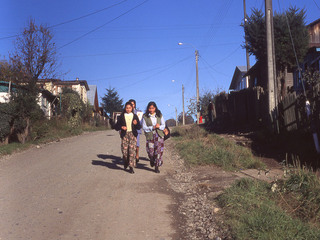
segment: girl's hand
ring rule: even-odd
[[[127,127],[126,126],[122,126],[121,129],[123,130],[127,130]]]
[[[133,124],[136,125],[137,125],[137,121],[135,120],[133,120]]]
[[[158,125],[157,123],[155,126],[156,129],[159,129],[160,127],[159,123]]]

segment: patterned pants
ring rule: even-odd
[[[126,135],[122,138],[121,147],[122,153],[125,158],[124,161],[127,161],[124,163],[132,167],[136,167],[136,149],[137,139],[133,134],[132,132],[126,132]]]
[[[148,140],[146,143],[146,149],[149,157],[151,161],[154,159],[154,162],[155,166],[161,166],[163,163],[162,157],[164,149],[164,138],[160,138],[156,132],[154,132],[152,140]]]

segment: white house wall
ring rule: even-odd
[[[1,92],[0,95],[0,103],[8,103],[10,100],[10,94],[5,92]]]

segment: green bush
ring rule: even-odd
[[[8,103],[0,103],[0,142],[4,141],[10,134],[11,126],[13,119],[13,110],[12,105],[11,105]]]
[[[83,104],[81,99],[79,95],[75,92],[64,92],[61,97],[61,101],[62,105],[61,113],[64,118],[67,119],[69,126],[73,128],[77,128],[77,127],[81,126],[82,120],[81,113],[83,108]]]

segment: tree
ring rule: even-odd
[[[9,124],[11,128],[10,132],[15,133],[19,141],[24,143],[29,135],[32,126],[32,122],[44,117],[37,103],[37,99],[39,91],[36,84],[39,77],[46,77],[53,76],[56,70],[56,57],[55,45],[53,42],[53,36],[48,27],[41,25],[36,25],[34,20],[30,19],[27,26],[24,30],[21,35],[18,36],[15,42],[15,47],[14,52],[10,53],[9,62],[1,62],[1,79],[15,83],[17,87],[15,93],[11,95],[12,97],[10,104],[10,108],[12,108],[12,118],[14,121]]]
[[[275,58],[277,71],[284,71],[286,68],[291,69],[297,66],[287,22],[288,21],[296,53],[297,53],[298,61],[301,62],[307,53],[309,40],[308,32],[305,21],[305,9],[301,10],[295,7],[291,7],[284,13],[275,13],[273,21],[274,25]],[[251,16],[247,18],[247,24],[243,25],[245,32],[245,36],[249,46],[247,48],[250,54],[255,56],[257,60],[265,63],[267,58],[266,45],[266,38],[265,17],[261,10],[253,9]]]
[[[189,114],[185,114],[185,124],[193,124],[194,122],[194,121],[193,117]],[[181,112],[178,117],[178,122],[181,126],[183,122],[183,113]]]
[[[320,83],[320,75],[319,71],[315,71],[314,69],[308,69],[301,75],[303,75],[303,79],[305,79],[307,87],[306,85],[306,87],[310,88]]]
[[[69,88],[63,88],[63,90],[61,96],[61,115],[66,119],[68,123],[72,128],[76,128],[77,127],[81,124],[82,120],[81,116],[84,106],[84,105],[78,93],[75,91]]]
[[[120,98],[117,91],[113,88],[109,87],[110,88],[105,90],[107,90],[107,92],[102,99],[102,106],[108,117],[111,118],[114,111],[115,112],[122,112],[123,108],[124,108],[123,103],[123,99],[120,99]]]
[[[176,120],[171,118],[172,119],[168,119],[166,122],[166,124],[168,127],[172,127],[176,126]]]
[[[200,111],[202,116],[207,116],[208,114],[208,113],[207,109],[210,99],[213,103],[214,97],[219,91],[219,89],[218,89],[215,91],[207,90],[203,93],[200,95],[199,99],[200,107]],[[195,115],[195,117],[197,112],[196,105],[196,99],[194,98],[192,98],[189,100],[190,104],[188,106],[188,110],[187,112],[189,116]]]
[[[30,19],[27,26],[24,30],[21,35],[18,36],[15,42],[15,50],[10,55],[10,60],[13,68],[18,70],[23,73],[24,77],[18,80],[28,86],[31,90],[35,90],[36,83],[39,78],[54,78],[57,69],[56,50],[55,44],[53,41],[53,35],[50,30],[47,26],[41,24],[37,26],[33,19]]]

